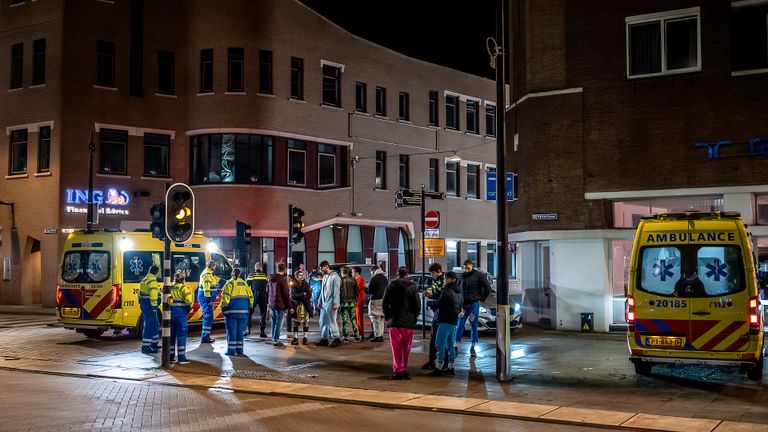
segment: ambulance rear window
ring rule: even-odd
[[[745,286],[743,262],[740,247],[731,245],[701,245],[689,244],[676,246],[645,247],[641,250],[639,268],[639,289],[656,295],[682,297],[715,297],[735,293],[743,290]]]
[[[74,283],[102,283],[110,277],[110,254],[106,251],[67,251],[64,256],[62,268],[62,279],[67,282]]]

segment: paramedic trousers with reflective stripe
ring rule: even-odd
[[[158,348],[159,330],[158,308],[156,306],[152,306],[149,299],[140,299],[139,303],[144,323],[142,337],[142,347],[146,347],[156,349]]]
[[[175,352],[179,359],[184,359],[186,351],[186,343],[188,328],[187,319],[187,315],[189,308],[185,306],[171,306],[170,337],[170,354],[173,358]]]
[[[243,354],[244,344],[244,333],[247,327],[248,313],[233,313],[225,314],[225,320],[227,341],[228,345],[226,354],[230,355],[239,354]]]
[[[201,334],[202,340],[206,340],[210,338],[211,331],[214,317],[213,314],[213,297],[207,298],[202,295],[199,299],[200,308],[201,308],[203,312],[202,317],[202,329]]]

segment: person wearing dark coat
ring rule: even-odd
[[[408,380],[407,365],[410,352],[413,333],[413,329],[417,322],[417,318],[420,311],[420,300],[416,284],[408,279],[408,270],[404,267],[399,267],[398,272],[399,278],[391,282],[387,288],[383,298],[382,305],[385,320],[390,328],[390,339],[393,356],[393,374],[389,379],[396,380]]]
[[[272,337],[274,346],[281,347],[285,346],[280,340],[280,329],[283,318],[287,310],[290,310],[291,304],[290,292],[286,275],[286,265],[282,263],[277,265],[277,273],[271,276],[269,282],[269,306],[271,311],[272,325]]]
[[[470,357],[476,357],[475,346],[479,340],[478,327],[479,322],[478,318],[480,313],[480,303],[486,300],[491,291],[489,279],[487,274],[475,269],[473,261],[469,259],[464,261],[464,272],[461,276],[461,286],[463,297],[463,310],[464,314],[458,324],[458,330],[456,333],[456,342],[455,346],[458,351],[463,334],[463,330],[468,319],[470,323],[471,342],[470,353]]]
[[[445,284],[438,299],[435,312],[437,316],[436,322],[438,326],[436,338],[437,360],[436,369],[429,373],[430,376],[454,376],[454,371],[453,365],[456,357],[456,352],[452,347],[458,319],[463,313],[463,308],[462,293],[456,283],[457,275],[453,272],[447,272],[445,275]],[[446,365],[445,352],[448,351],[448,360]],[[443,366],[448,366],[444,371]]]
[[[309,328],[309,321],[312,316],[311,297],[311,290],[308,282],[305,280],[303,271],[296,271],[290,282],[292,307],[291,315],[293,319],[293,337],[291,343],[293,345],[298,345],[298,338],[299,326],[301,325],[303,330],[302,335],[302,345],[308,345],[308,341],[307,336]]]
[[[366,289],[366,294],[370,295],[370,299],[368,307],[369,315],[372,326],[372,336],[368,339],[372,342],[383,342],[384,324],[384,317],[382,309],[382,303],[385,292],[389,282],[383,271],[378,267],[372,268],[372,277]]]

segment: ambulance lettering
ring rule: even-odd
[[[667,234],[655,233],[649,233],[646,239],[646,243],[683,243],[688,242],[692,243],[705,242],[735,242],[735,232],[709,232],[691,233],[683,232],[681,233],[671,233]]]

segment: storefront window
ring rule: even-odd
[[[467,242],[467,258],[473,261],[475,267],[481,267],[479,260],[479,242]]]
[[[614,228],[636,228],[639,223],[640,219],[643,215],[684,211],[699,211],[706,212],[723,211],[723,201],[722,197],[717,196],[713,197],[691,197],[663,198],[647,200],[619,201],[613,203],[614,216]]]
[[[363,263],[363,250],[361,229],[360,226],[354,225],[349,226],[347,246],[347,262],[352,263]]]
[[[447,263],[446,268],[450,271],[457,267],[460,267],[459,258],[459,242],[455,241],[447,240],[446,243],[446,255]]]
[[[318,262],[327,261],[330,263],[335,263],[335,244],[333,234],[333,226],[328,226],[321,229],[319,234],[318,251]]]
[[[755,197],[756,201],[756,217],[757,224],[762,225],[768,225],[768,195],[758,195]]]

